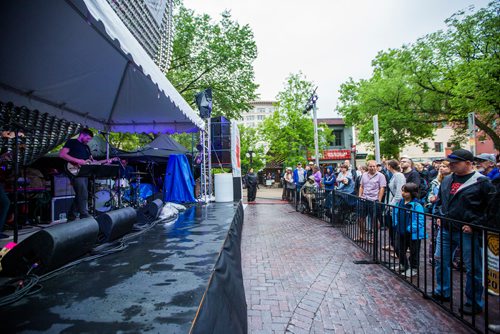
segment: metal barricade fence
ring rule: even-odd
[[[499,241],[500,229],[487,227],[444,218],[406,207],[393,206],[360,198],[354,195],[336,191],[330,192],[320,189],[310,198],[305,198],[298,190],[293,201],[297,211],[310,214],[327,222],[341,229],[342,233],[352,240],[370,256],[370,261],[357,261],[361,263],[376,263],[384,266],[423,294],[424,298],[431,299],[477,332],[490,334],[489,325],[500,325],[499,270]]]

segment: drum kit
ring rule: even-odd
[[[99,213],[104,213],[119,207],[131,207],[138,208],[144,206],[146,203],[146,199],[140,196],[140,181],[143,177],[140,175],[146,175],[146,172],[131,172],[136,183],[130,183],[128,179],[122,178],[116,180],[108,179],[95,180],[95,185],[96,189],[94,197],[95,211]]]

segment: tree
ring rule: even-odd
[[[419,143],[422,139],[431,137],[435,128],[444,122],[450,123],[455,128],[458,140],[466,135],[468,112],[476,112],[476,125],[492,138],[496,148],[500,150],[500,141],[498,127],[500,98],[499,91],[500,64],[498,55],[500,39],[499,3],[492,2],[488,7],[480,10],[476,14],[466,15],[465,11],[457,13],[447,20],[448,30],[435,32],[420,39],[415,43],[396,49],[380,52],[372,62],[374,70],[371,79],[355,82],[351,79],[341,85],[339,111],[346,119],[346,123],[358,126],[360,130],[359,140],[365,142],[373,142],[373,138],[371,117],[378,113],[382,155],[397,156],[401,148],[410,143]]]
[[[246,173],[252,166],[256,172],[264,167],[265,156],[264,149],[263,145],[258,145],[259,141],[259,137],[256,128],[246,127],[243,125],[238,126],[240,133],[240,153],[241,165],[242,173]],[[250,158],[245,155],[250,151],[253,151],[252,163],[250,166]]]
[[[121,133],[115,133],[111,132],[109,138],[109,143],[116,148],[121,149],[127,151],[134,151],[138,149],[151,142],[154,138],[146,134]]]
[[[215,23],[208,15],[195,15],[195,11],[185,8],[179,0],[176,4],[176,13],[174,17],[174,36],[172,62],[167,77],[189,104],[195,107],[194,98],[196,93],[209,87],[213,90],[213,116],[222,115],[230,119],[238,119],[243,111],[251,110],[250,102],[256,99],[256,90],[258,86],[254,81],[253,61],[257,58],[257,50],[252,30],[248,25],[241,26],[231,19],[230,12],[226,11],[222,13],[220,21]]]
[[[314,128],[311,116],[303,113],[306,104],[313,90],[313,84],[305,79],[302,73],[292,74],[287,78],[284,86],[284,90],[278,93],[275,112],[264,120],[259,129],[259,132],[262,137],[270,146],[270,153],[278,157],[284,157],[286,165],[291,165],[299,161],[303,161],[307,152],[314,152]],[[320,125],[326,131],[318,131],[319,143],[319,147],[325,147],[326,143],[332,140],[332,136],[326,125]],[[267,159],[272,159],[272,156],[268,156]]]

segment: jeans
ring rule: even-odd
[[[434,257],[436,261],[435,265],[436,285],[435,294],[442,295],[446,298],[450,297],[452,292],[450,284],[451,274],[452,256],[455,251],[460,245],[460,239],[462,235],[462,257],[466,270],[466,284],[465,289],[466,303],[472,305],[474,301],[476,306],[482,308],[483,304],[482,297],[483,292],[482,279],[482,250],[480,236],[476,233],[461,233],[457,231],[452,232],[441,228],[438,233],[436,240],[435,253]]]
[[[7,219],[8,212],[10,204],[10,202],[5,191],[3,187],[4,186],[0,184],[0,234],[2,231],[5,223]]]
[[[72,203],[70,211],[67,216],[73,218],[78,211],[80,214],[80,218],[89,217],[88,206],[88,199],[89,195],[88,190],[88,177],[75,177],[72,182],[75,193],[75,197]]]

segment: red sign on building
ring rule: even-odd
[[[351,150],[347,149],[333,149],[329,150],[326,150],[322,151],[322,155],[320,156],[320,160],[347,160],[351,158]],[[309,159],[307,160],[314,160],[310,154],[309,155]]]
[[[324,150],[322,155],[321,160],[343,160],[350,159],[351,157],[351,151],[347,149],[342,149],[340,150]]]

